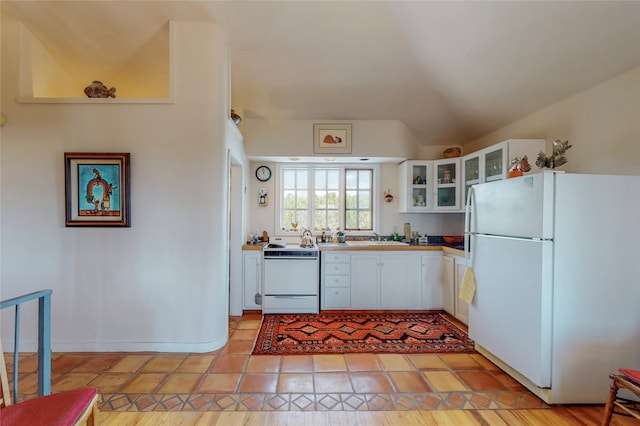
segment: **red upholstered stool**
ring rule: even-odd
[[[66,391],[46,396],[38,397],[18,403],[12,404],[9,388],[7,372],[1,342],[0,343],[0,426],[33,426],[58,426],[85,425],[94,426],[97,422],[97,414],[98,388],[83,388]]]
[[[95,419],[92,411],[96,405],[98,392],[97,388],[81,388],[32,399],[4,407],[0,411],[0,426],[23,425],[43,425],[70,426],[87,422],[87,424],[95,424]]]
[[[640,398],[640,371],[627,369],[619,369],[620,374],[614,374],[610,375],[612,382],[610,387],[610,391],[608,399],[606,403],[602,423],[603,426],[608,426],[610,422],[615,407],[618,407],[628,414],[640,420],[640,402],[619,397],[617,395],[619,389],[625,389],[631,392]]]

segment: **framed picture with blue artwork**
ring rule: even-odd
[[[129,171],[130,159],[130,153],[65,153],[65,181],[66,227],[130,227],[130,175]]]

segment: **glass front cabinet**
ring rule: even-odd
[[[417,161],[409,160],[400,164],[400,212],[411,212],[458,211],[461,207],[459,185],[459,158],[433,161]]]
[[[433,210],[440,211],[459,211],[461,207],[460,198],[459,170],[460,158],[433,161],[435,176],[435,184],[436,188],[434,200]]]
[[[462,158],[463,185],[462,186],[463,193],[462,208],[466,205],[468,197],[469,188],[473,185],[480,183],[505,179],[512,160],[516,157],[520,159],[526,155],[532,168],[536,169],[535,159],[539,151],[543,151],[545,147],[545,139],[510,139],[467,155]],[[533,174],[536,170],[531,170]]]
[[[400,188],[400,212],[423,212],[430,211],[432,207],[431,195],[434,191],[432,162],[428,161],[416,161],[408,160],[400,164],[399,186]]]

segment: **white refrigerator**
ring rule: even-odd
[[[470,253],[468,262],[475,275],[476,291],[469,309],[469,335],[476,343],[477,349],[546,402],[551,404],[578,403],[605,403],[609,389],[609,374],[620,368],[640,369],[640,191],[640,176],[610,176],[544,172],[511,179],[474,185],[471,192],[465,227]]]

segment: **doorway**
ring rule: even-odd
[[[244,215],[242,206],[243,192],[243,172],[241,164],[231,156],[229,158],[229,224],[229,315],[234,316],[242,316],[242,310],[243,290],[242,267],[243,220]]]

